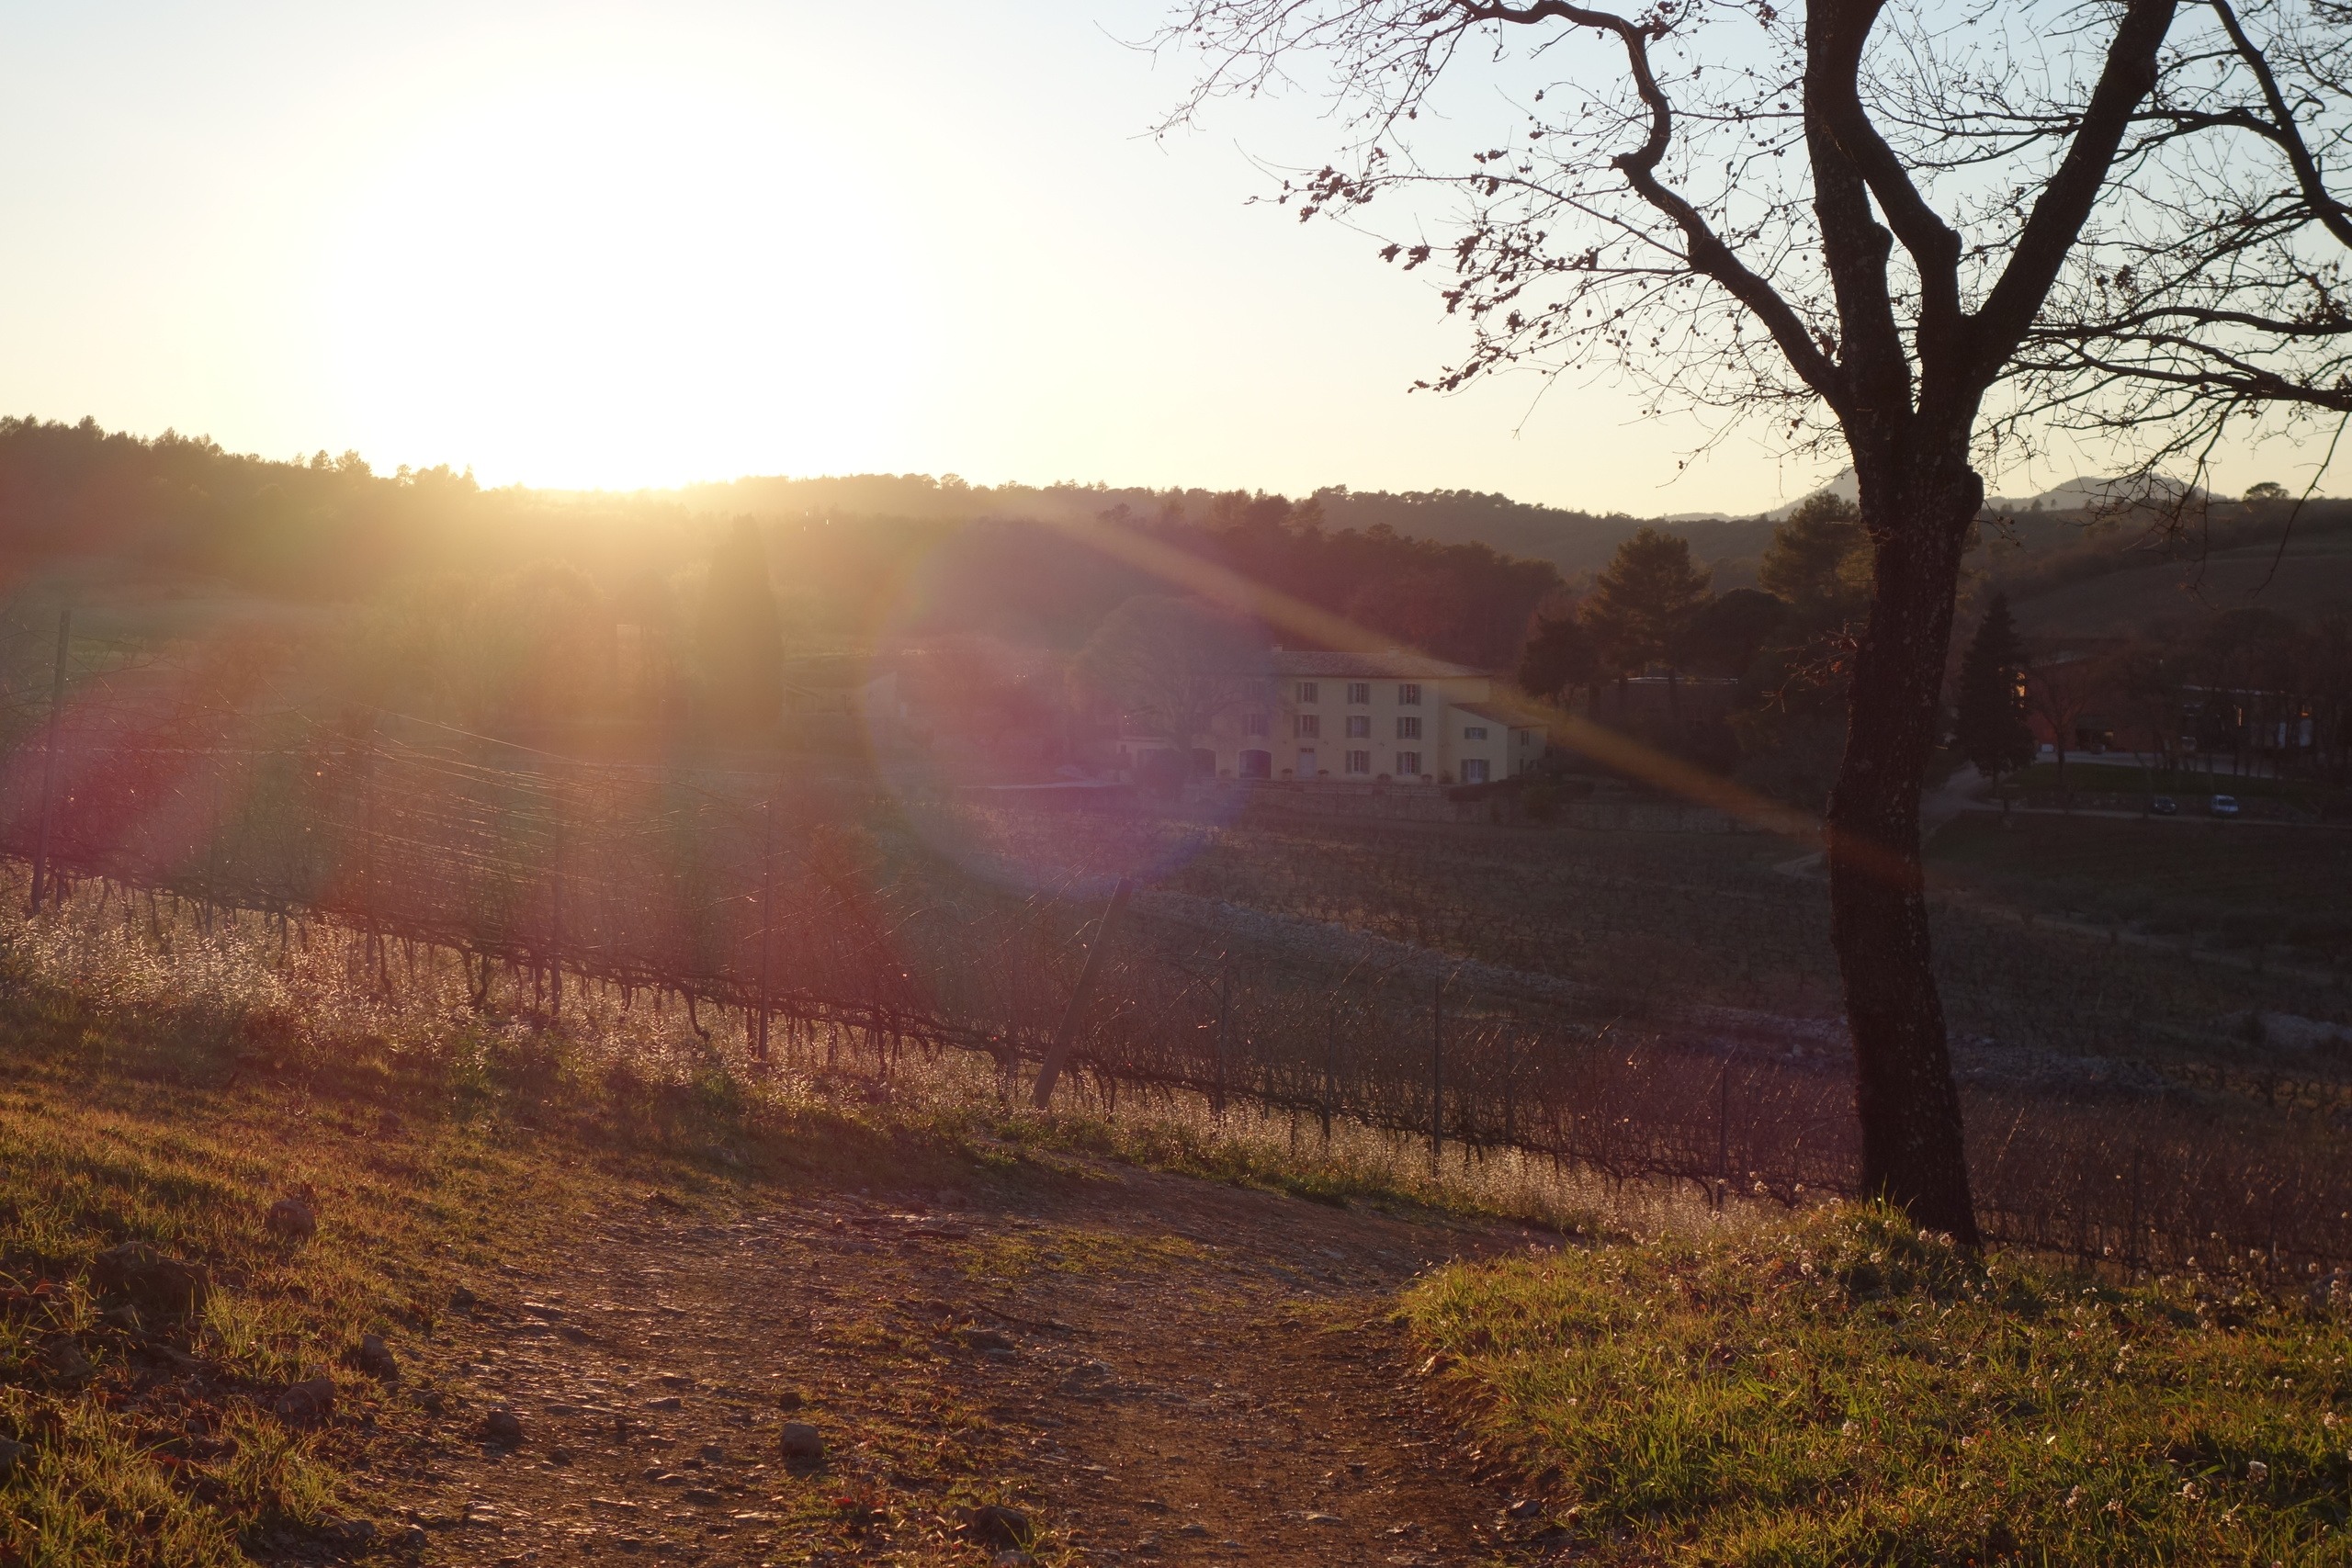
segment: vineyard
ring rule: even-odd
[[[56,725],[22,725],[0,778],[0,849],[29,867],[36,909],[74,894],[163,941],[162,899],[211,920],[260,919],[285,945],[341,942],[359,980],[390,991],[427,966],[461,971],[473,1006],[560,1026],[569,995],[675,998],[699,1030],[718,1013],[739,1021],[751,1069],[891,1071],[906,1052],[985,1055],[1008,1098],[1022,1091],[1058,1039],[1069,1044],[1067,1092],[1115,1114],[1122,1097],[1179,1095],[1426,1139],[1432,1162],[1512,1149],[1607,1179],[1797,1203],[1843,1190],[1853,1167],[1850,1097],[1814,885],[1776,872],[1753,834],[1724,862],[1726,833],[1640,836],[1557,829],[1541,840],[1472,827],[1398,839],[1361,822],[1325,831],[1138,814],[984,808],[945,794],[889,794],[867,781],[574,762],[476,738],[394,739],[384,724],[238,718],[209,705],[64,704]],[[1940,931],[1959,1023],[2006,1043],[2007,1067],[1962,1071],[1983,1222],[1996,1238],[2139,1267],[2168,1267],[2217,1247],[2293,1269],[2352,1262],[2352,1162],[2344,1159],[2344,1085],[2321,1067],[2249,1095],[2242,1068],[2210,1063],[2159,1075],[2046,1070],[2052,1052],[2109,1054],[2213,1002],[2194,967],[1996,921],[1947,917]],[[2113,987],[2112,1003],[2080,1005],[2089,984]],[[1122,880],[1141,890],[1109,919]]]

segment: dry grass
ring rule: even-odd
[[[1314,1124],[1248,1111],[1216,1118],[1196,1096],[1121,1094],[1115,1116],[1074,1083],[1049,1116],[1008,1106],[989,1063],[961,1053],[873,1052],[858,1038],[804,1039],[770,1067],[752,1064],[739,1020],[601,991],[574,993],[560,1028],[514,1010],[511,995],[477,1012],[456,964],[395,955],[389,994],[367,979],[355,936],[316,925],[304,937],[250,918],[205,931],[189,913],[131,919],[87,889],[61,914],[0,924],[0,1206],[9,1240],[0,1258],[0,1434],[28,1448],[0,1485],[0,1561],[43,1564],[226,1565],[319,1537],[361,1501],[358,1472],[373,1442],[422,1429],[419,1386],[378,1384],[343,1364],[363,1333],[422,1357],[455,1287],[555,1251],[575,1216],[650,1185],[695,1202],[699,1192],[926,1180],[926,1170],[1054,1176],[1103,1156],[1322,1198],[1506,1214],[1595,1230],[1598,1192],[1535,1160],[1450,1153],[1434,1175],[1419,1142],[1340,1123],[1327,1144]],[[125,1239],[206,1267],[217,1287],[198,1317],[125,1322],[88,1279],[92,1258]],[[271,1411],[280,1391],[319,1375],[337,1382],[338,1420],[319,1428],[285,1422]],[[289,1241],[265,1224],[272,1202],[297,1192],[316,1205],[318,1235]],[[48,1358],[65,1342],[88,1358],[87,1375],[55,1376]]]

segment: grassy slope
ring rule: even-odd
[[[2254,605],[2298,619],[2311,619],[2340,609],[2352,595],[2352,531],[2299,532],[2281,556],[2276,544],[2245,546],[2218,551],[2202,561],[2165,562],[2133,567],[2025,594],[2015,603],[2018,626],[2028,635],[2118,636],[2142,631],[2166,621],[2196,623],[2215,611]],[[2119,564],[2136,558],[2118,553]]]
[[[465,1281],[558,1254],[575,1217],[655,1187],[691,1204],[790,1201],[795,1191],[925,1180],[1050,1177],[1073,1151],[1301,1194],[1504,1212],[1566,1224],[1552,1190],[1420,1179],[1418,1152],[1344,1136],[1327,1151],[1280,1122],[1150,1112],[1109,1122],[1076,1108],[1045,1117],[1000,1110],[991,1076],[953,1057],[883,1077],[849,1050],[838,1075],[746,1072],[738,1042],[698,1040],[684,1022],[576,997],[566,1010],[582,1028],[540,1031],[501,1010],[474,1015],[455,969],[410,975],[391,999],[348,983],[353,956],[323,931],[288,953],[254,922],[205,942],[182,923],[165,957],[80,904],[65,920],[0,920],[0,1438],[26,1448],[0,1478],[0,1563],[203,1568],[315,1550],[335,1520],[368,1511],[367,1469],[391,1446],[424,1441],[429,1389],[463,1381],[435,1325]],[[92,1258],[125,1239],[206,1267],[216,1287],[201,1315],[126,1317],[88,1279]],[[271,1407],[288,1385],[323,1374],[337,1382],[336,1420],[322,1427],[279,1420]],[[410,1375],[383,1385],[343,1364],[364,1333],[384,1337]],[[269,1205],[293,1192],[314,1200],[320,1230],[305,1243],[270,1234]]]
[[[1413,1292],[1408,1309],[1489,1440],[1545,1480],[1576,1533],[1621,1560],[1785,1565],[2021,1562],[2052,1564],[2350,1562],[2352,1481],[2352,1309],[2343,1283],[2196,1278],[2123,1287],[1999,1258],[1984,1266],[1879,1213],[1843,1209],[1774,1226],[1443,1271]]]
[[[0,1322],[0,1427],[32,1451],[0,1488],[0,1562],[223,1564],[280,1528],[318,1526],[357,1500],[371,1447],[413,1429],[413,1396],[336,1368],[360,1332],[380,1332],[414,1365],[434,1355],[428,1326],[456,1281],[557,1241],[570,1214],[638,1183],[788,1189],[924,1162],[1006,1157],[1003,1142],[1094,1151],[1225,1177],[1329,1193],[1398,1191],[1394,1173],[1283,1151],[1278,1132],[1252,1145],[1191,1127],[1003,1117],[969,1081],[883,1105],[865,1098],[887,1084],[763,1086],[682,1032],[569,1039],[435,1002],[429,975],[395,1008],[334,987],[344,957],[273,958],[266,931],[163,961],[109,938],[101,913],[67,934],[0,931],[0,1185],[9,1311]],[[1641,1549],[1695,1542],[1702,1558],[1739,1562],[1959,1561],[2020,1542],[2061,1561],[2334,1561],[2350,1429],[2311,1425],[2347,1404],[2343,1318],[2314,1324],[2200,1282],[2119,1292],[2005,1268],[1993,1278],[1899,1233],[1820,1218],[1792,1232],[1594,1251],[1558,1264],[1448,1273],[1410,1303],[1423,1328],[1491,1398],[1481,1419],[1560,1476],[1583,1529]],[[200,1324],[144,1325],[202,1366],[192,1378],[104,1320],[81,1276],[98,1247],[136,1236],[211,1265],[223,1285]],[[349,1418],[321,1433],[288,1427],[266,1413],[278,1388],[334,1368]],[[323,1229],[309,1246],[280,1243],[261,1224],[269,1201],[303,1184],[316,1189]],[[1850,1266],[1892,1258],[1925,1282],[1878,1297]],[[44,1359],[68,1337],[96,1365],[88,1382],[57,1377]]]
[[[306,1377],[337,1376],[344,1412],[399,1427],[404,1409],[396,1393],[335,1367],[362,1333],[379,1332],[406,1350],[442,1306],[458,1270],[485,1266],[492,1232],[505,1255],[534,1246],[591,1190],[559,1154],[466,1122],[388,1120],[367,1096],[314,1093],[283,1078],[232,1085],[238,1053],[164,1040],[21,977],[0,1012],[0,1211],[8,1216],[3,1272],[11,1305],[0,1330],[0,1427],[30,1449],[0,1486],[0,1561],[63,1564],[243,1562],[238,1541],[334,1518],[340,1476],[361,1452],[349,1428],[309,1432],[266,1414],[277,1391]],[[125,1238],[209,1266],[217,1286],[200,1317],[108,1320],[85,1273],[92,1254]],[[273,1236],[263,1219],[276,1199],[307,1188],[315,1197],[321,1230],[307,1245]],[[93,1364],[86,1377],[58,1375],[60,1347],[70,1342]],[[193,1375],[141,1341],[153,1338],[195,1360]]]

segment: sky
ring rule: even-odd
[[[1750,511],[1801,495],[1828,475],[1737,434],[1684,468],[1707,434],[1692,422],[1641,419],[1634,392],[1610,383],[1508,378],[1452,398],[1408,391],[1464,344],[1438,299],[1439,276],[1382,266],[1372,238],[1251,204],[1282,168],[1314,164],[1337,143],[1311,95],[1217,110],[1204,131],[1151,137],[1193,66],[1133,48],[1163,13],[1159,0],[909,0],[888,6],[679,0],[652,4],[76,3],[0,4],[0,410],[155,434],[168,427],[272,457],[356,449],[378,467],[469,466],[485,483],[631,489],[755,473],[956,472],[975,482],[1067,480],[1283,491],[1469,489],[1600,511]],[[1499,95],[1464,112],[1513,121]]]

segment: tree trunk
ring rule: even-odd
[[[1862,1190],[1904,1207],[1917,1224],[1977,1244],[1957,1092],[1951,1071],[1945,1021],[1932,968],[1919,840],[1921,792],[1936,734],[1964,532],[1981,504],[1982,482],[1963,466],[1917,483],[1906,473],[1863,475],[1863,515],[1875,542],[1876,594],[1854,661],[1849,738],[1827,813],[1832,921],[1856,1063]]]

